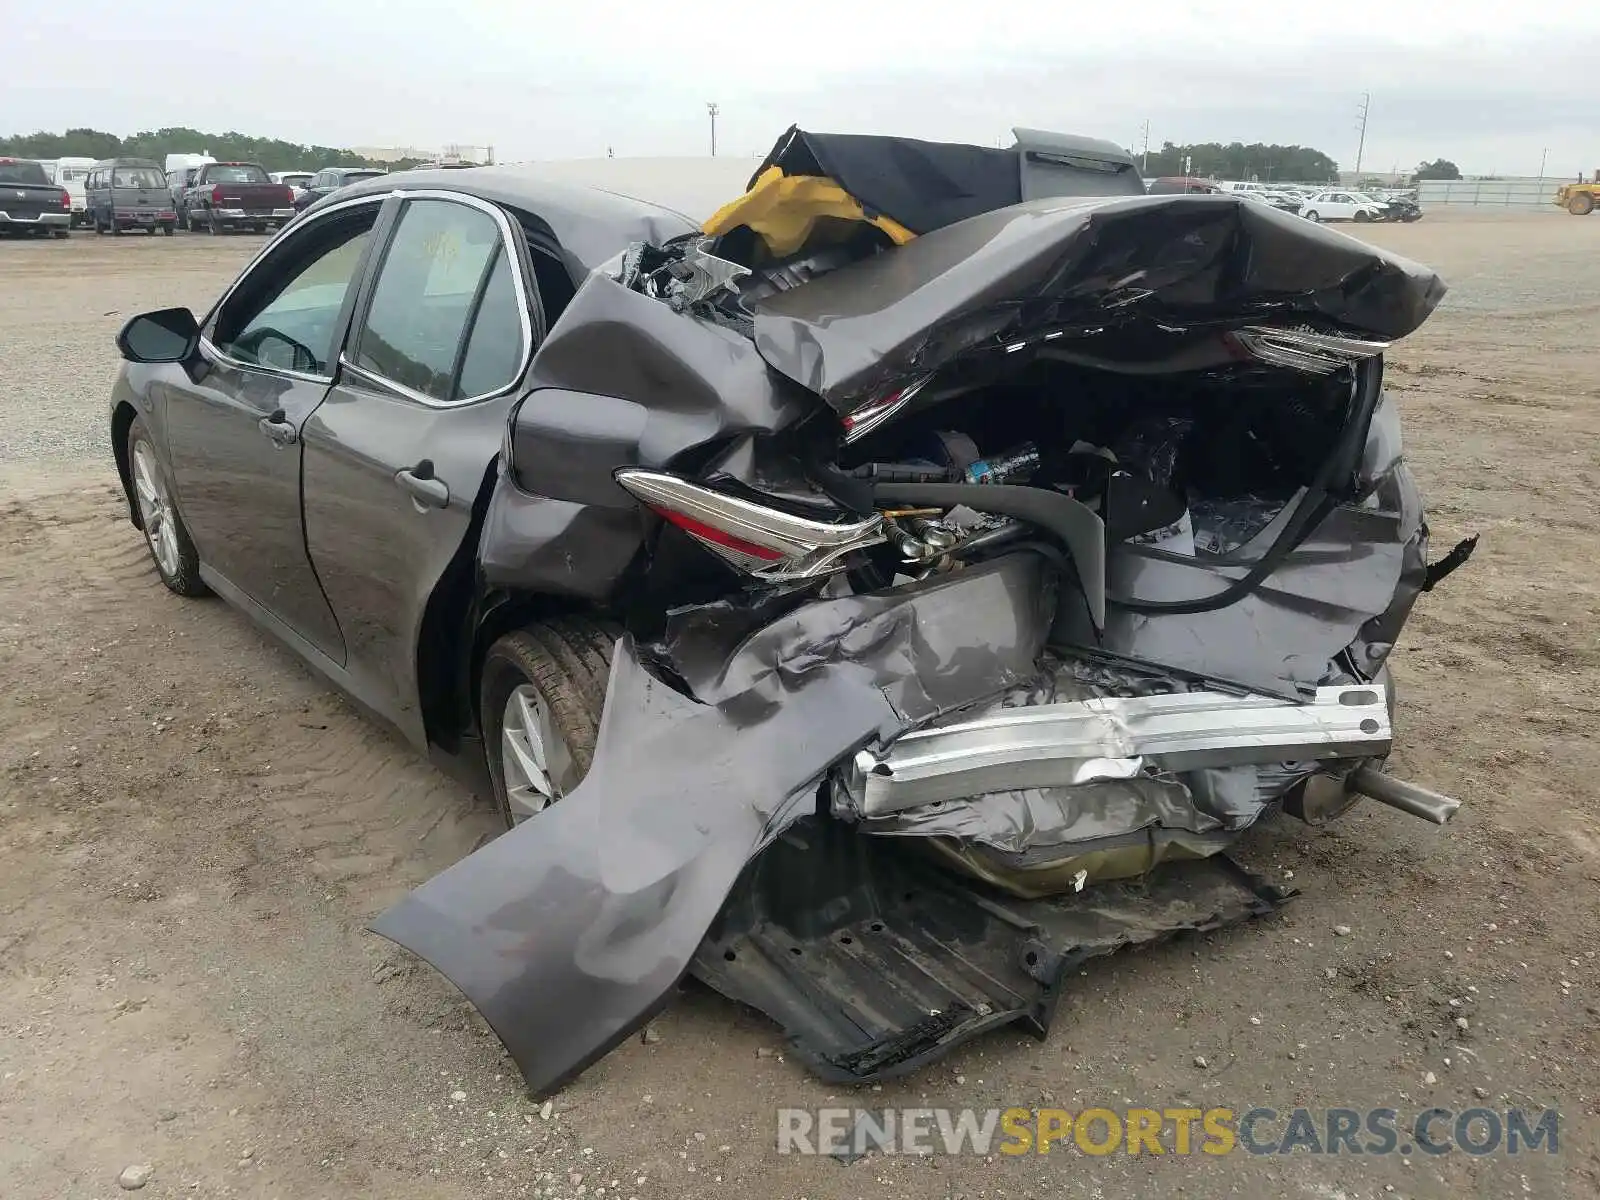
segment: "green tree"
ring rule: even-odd
[[[1457,165],[1452,161],[1440,158],[1430,162],[1422,162],[1417,168],[1414,175],[1415,180],[1458,180],[1462,178],[1461,172]]]
[[[237,132],[208,133],[183,126],[140,132],[124,137],[91,129],[70,129],[60,134],[44,132],[0,138],[0,155],[45,159],[74,156],[102,159],[117,156],[150,158],[161,164],[168,153],[208,153],[218,160],[255,162],[270,171],[298,169],[316,170],[326,166],[361,166],[384,165],[371,163],[347,149],[295,143],[280,139],[257,137]]]
[[[1188,174],[1222,179],[1274,181],[1321,182],[1337,180],[1338,163],[1320,150],[1297,145],[1221,143],[1179,145],[1168,141],[1158,150],[1152,150],[1144,174],[1151,177],[1183,175],[1185,160],[1189,162]]]

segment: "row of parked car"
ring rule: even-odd
[[[1222,193],[1237,194],[1316,221],[1348,220],[1358,222],[1398,221],[1411,222],[1421,219],[1422,213],[1414,192],[1396,189],[1375,192],[1297,184],[1266,185],[1257,182],[1219,181],[1189,177],[1163,177],[1147,181],[1147,190],[1152,194],[1195,194]]]
[[[315,172],[267,172],[259,163],[195,161],[164,167],[149,159],[122,157],[102,160],[64,159],[49,161],[0,157],[0,232],[33,233],[65,238],[79,225],[112,235],[138,230],[170,236],[180,227],[192,232],[265,231],[281,227],[322,196],[356,181],[386,173],[376,168],[334,167]]]

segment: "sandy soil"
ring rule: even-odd
[[[656,1022],[657,1041],[631,1040],[581,1078],[541,1117],[499,1046],[446,982],[362,929],[372,914],[470,849],[493,822],[462,793],[222,603],[183,601],[162,589],[119,500],[101,432],[114,328],[127,312],[213,296],[259,242],[255,238],[0,243],[0,840],[0,1190],[14,1198],[113,1197],[124,1166],[153,1163],[149,1197],[855,1197],[1094,1197],[1162,1191],[1194,1197],[1592,1196],[1600,1192],[1600,972],[1600,553],[1600,302],[1594,290],[1600,221],[1486,214],[1362,231],[1373,240],[1444,270],[1454,289],[1435,319],[1391,357],[1412,459],[1429,495],[1439,550],[1476,531],[1484,540],[1473,562],[1422,603],[1396,659],[1402,692],[1399,772],[1465,799],[1461,818],[1444,831],[1370,804],[1326,830],[1283,820],[1251,836],[1243,856],[1303,894],[1274,920],[1098,964],[1076,981],[1047,1043],[997,1034],[912,1080],[856,1096],[823,1087],[788,1060],[766,1020],[692,987]],[[1560,1107],[1560,1154],[1182,1159],[1056,1153],[1023,1159],[869,1157],[850,1166],[774,1153],[775,1108],[829,1102],[872,1105],[1273,1105]]]

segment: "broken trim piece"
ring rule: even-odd
[[[1132,778],[1146,768],[1173,771],[1290,761],[1301,762],[1380,756],[1390,751],[1392,734],[1386,698],[1381,688],[1343,685],[1318,688],[1314,700],[1302,705],[1257,695],[1237,696],[1205,691],[1130,697],[1107,697],[1005,710],[983,719],[909,732],[884,752],[861,750],[851,762],[846,781],[864,816],[876,817],[937,801],[949,801],[1011,789],[1078,785],[1099,780]]]
[[[1354,362],[1374,357],[1386,351],[1393,342],[1360,339],[1318,333],[1307,330],[1250,326],[1236,331],[1233,336],[1244,349],[1263,361],[1313,374],[1327,375]]]
[[[627,468],[616,471],[615,481],[657,513],[736,568],[769,581],[792,581],[816,577],[836,570],[843,555],[885,541],[884,520],[878,514],[859,521],[835,524],[804,518],[720,492],[666,473]]]

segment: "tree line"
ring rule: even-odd
[[[1167,141],[1158,149],[1151,148],[1145,167],[1142,150],[1134,153],[1144,175],[1151,177],[1187,175],[1222,179],[1319,183],[1337,181],[1339,167],[1336,161],[1321,151],[1299,145],[1214,143],[1180,145]]]
[[[256,137],[236,132],[206,133],[185,126],[138,132],[127,137],[88,128],[69,129],[62,133],[39,132],[0,138],[0,156],[42,159],[84,157],[98,160],[115,157],[140,157],[163,163],[168,153],[207,153],[217,160],[255,162],[269,171],[312,170],[333,166],[384,166],[401,169],[414,165],[414,159],[391,163],[371,163],[348,149],[295,143],[280,139]]]

